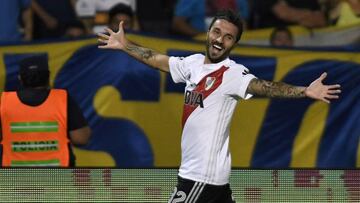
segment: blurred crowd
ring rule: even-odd
[[[213,15],[219,10],[230,9],[239,13],[244,21],[245,30],[252,30],[264,28],[275,28],[276,32],[280,31],[280,35],[273,33],[271,43],[276,43],[276,37],[286,35],[290,41],[292,37],[287,29],[288,25],[299,25],[308,28],[319,28],[329,26],[350,25],[360,23],[360,0],[141,0],[50,0],[0,0],[0,43],[9,42],[65,38],[75,38],[87,36],[103,31],[106,26],[116,31],[120,21],[124,21],[124,29],[135,31],[192,37],[206,32]],[[284,42],[290,45],[292,42]]]

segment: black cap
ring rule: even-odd
[[[47,56],[45,55],[38,55],[34,56],[28,57],[20,61],[19,66],[20,64],[20,74],[25,72],[36,71],[48,71],[49,69]]]

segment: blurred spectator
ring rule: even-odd
[[[140,30],[140,28],[136,13],[136,0],[77,0],[76,5],[76,10],[77,14],[81,19],[85,25],[88,32],[91,33],[95,33],[102,32],[107,25],[109,21],[109,12],[111,8],[120,3],[130,6],[134,14],[133,19],[133,30],[138,31]]]
[[[110,9],[109,14],[109,20],[108,24],[109,28],[117,32],[120,21],[123,21],[123,28],[126,30],[132,30],[134,29],[133,18],[134,15],[132,10],[131,7],[121,3],[119,3]]]
[[[209,26],[213,16],[215,15],[217,11],[228,9],[232,10],[236,12],[240,12],[241,16],[246,20],[249,14],[247,0],[178,0],[176,5],[175,10],[172,27],[173,31],[179,34],[192,37],[198,34],[206,32],[206,31]]]
[[[304,26],[309,28],[322,27],[326,26],[327,22],[325,12],[321,8],[319,0],[258,0],[254,0],[253,15],[252,24],[252,28],[261,28],[282,26],[286,26],[295,24]]]
[[[326,0],[328,10],[329,12],[328,14],[330,22],[332,25],[336,25],[340,26],[349,25],[360,23],[360,0],[328,0],[327,2]]]
[[[291,47],[294,45],[293,36],[290,30],[286,27],[277,27],[272,31],[270,39],[270,45],[278,47]]]
[[[340,10],[341,10],[339,5],[342,0],[323,0],[322,3],[322,5],[324,9],[326,12],[327,17],[329,26],[330,25],[335,25],[337,22],[340,14]]]
[[[86,29],[84,25],[81,21],[77,20],[69,23],[65,26],[65,32],[63,37],[65,38],[72,39],[86,36],[87,34]]]
[[[0,42],[12,42],[17,41],[24,40],[28,41],[32,39],[32,29],[33,29],[31,5],[31,0],[0,0]],[[21,22],[22,26],[18,24]]]
[[[64,35],[67,24],[76,20],[77,19],[74,8],[76,0],[56,0],[51,1],[47,0],[32,0],[32,8],[34,12],[34,39],[60,38]]]

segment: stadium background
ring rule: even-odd
[[[66,88],[79,104],[93,131],[90,144],[82,148],[74,148],[77,159],[77,167],[104,167],[108,169],[44,169],[38,170],[0,169],[0,199],[9,201],[31,194],[27,201],[63,201],[65,196],[71,201],[94,201],[161,202],[166,200],[176,183],[176,169],[159,169],[163,168],[177,168],[180,163],[181,120],[183,99],[183,87],[172,82],[169,75],[150,69],[121,52],[98,50],[96,38],[68,41],[52,41],[0,46],[0,89],[5,90],[13,90],[17,88],[18,60],[33,54],[44,54],[48,56],[51,73],[51,85],[56,88]],[[242,201],[273,201],[295,202],[301,200],[334,202],[347,201],[360,201],[359,182],[360,173],[356,170],[317,170],[321,169],[357,169],[360,164],[359,150],[360,122],[360,49],[352,47],[280,49],[258,46],[239,46],[231,54],[232,59],[247,66],[252,73],[263,79],[288,82],[297,85],[307,85],[325,71],[329,74],[324,83],[338,83],[342,85],[342,93],[339,100],[328,104],[307,99],[291,100],[268,99],[259,97],[239,102],[231,127],[231,149],[234,168],[248,168],[232,170],[231,182],[235,198]],[[200,41],[189,41],[130,33],[129,38],[137,43],[170,55],[183,56],[204,50],[204,43]],[[312,170],[278,170],[277,169],[310,168]],[[114,168],[158,168],[149,170],[143,169],[111,169]],[[282,184],[278,187],[274,184],[275,176]],[[249,169],[275,169],[273,170],[247,170]]]
[[[30,54],[44,54],[48,56],[51,72],[51,83],[54,87],[67,89],[80,105],[93,131],[90,144],[84,148],[77,148],[75,152],[78,158],[76,166],[141,167],[177,167],[180,162],[180,144],[181,128],[180,121],[182,113],[183,95],[183,85],[174,84],[168,75],[149,68],[121,52],[98,49],[94,38],[84,40],[0,46],[0,68],[2,90],[14,90],[18,87],[17,76],[18,69],[17,62]],[[328,105],[324,103],[307,99],[293,100],[283,100],[259,98],[239,102],[231,127],[231,148],[234,167],[277,168],[301,167],[336,168],[356,168],[360,163],[358,148],[360,131],[360,104],[360,53],[356,50],[297,49],[293,50],[243,46],[235,49],[232,53],[232,59],[247,66],[253,74],[263,79],[288,82],[297,85],[307,85],[324,71],[329,72],[325,83],[338,83],[342,85],[342,93],[339,100]],[[154,47],[161,52],[171,55],[184,56],[205,50],[203,42],[184,41],[132,34],[130,38],[136,43],[149,47]]]

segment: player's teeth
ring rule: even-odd
[[[222,48],[220,46],[216,45],[214,45],[214,47],[221,50]]]

